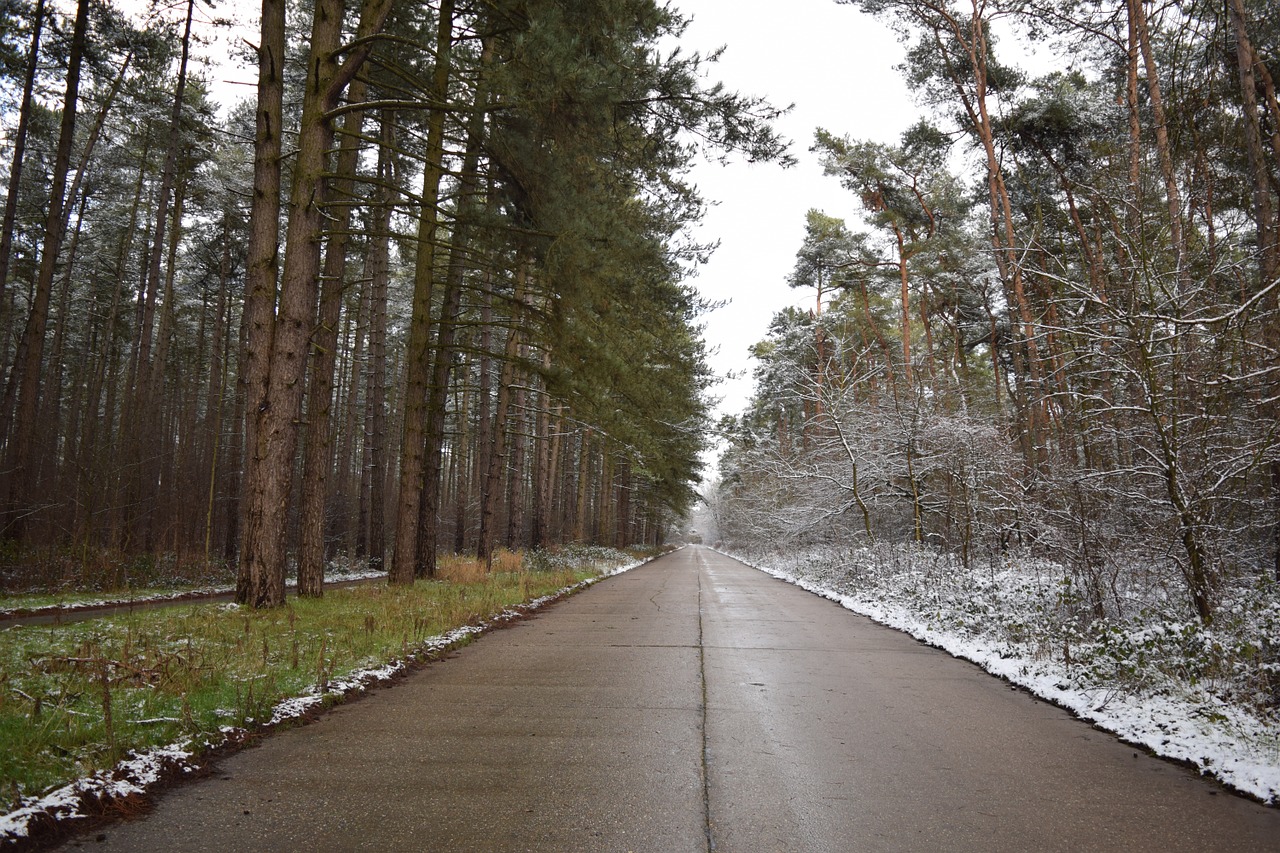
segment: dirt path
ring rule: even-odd
[[[314,725],[283,733],[222,763],[213,778],[166,794],[152,816],[77,842],[98,850],[784,851],[919,850],[1280,850],[1280,813],[1226,793],[1182,768],[1152,759],[955,659],[710,551],[691,547],[598,585],[509,630],[497,632],[396,686],[334,711]]]
[[[20,610],[0,613],[0,630],[12,627],[31,625],[54,625],[85,621],[109,616],[189,605],[228,603],[234,600],[234,592],[209,592],[195,591],[166,598],[143,598],[135,600],[124,600],[101,604],[56,606],[42,607],[32,611]],[[362,578],[327,582],[324,588],[334,589],[385,581],[385,575],[371,578]],[[296,597],[296,585],[290,584],[286,588],[286,596]]]

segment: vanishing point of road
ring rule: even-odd
[[[281,733],[220,763],[212,777],[168,792],[149,815],[72,843],[103,851],[730,851],[1280,851],[1280,812],[1230,794],[1186,769],[1148,756],[967,664],[704,548],[691,547],[610,579],[367,698],[332,710],[316,723]]]

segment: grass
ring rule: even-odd
[[[222,727],[250,727],[269,718],[273,707],[283,698],[301,695],[347,673],[405,657],[430,636],[491,618],[510,607],[556,591],[599,573],[599,566],[572,559],[540,560],[537,571],[522,570],[520,554],[499,553],[490,574],[472,560],[444,560],[439,579],[401,588],[377,584],[328,591],[323,599],[294,599],[281,609],[254,612],[217,604],[181,606],[55,626],[24,627],[0,631],[0,797],[14,802],[116,764],[128,751],[205,737],[217,741]],[[630,556],[615,553],[614,565]]]

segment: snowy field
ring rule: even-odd
[[[966,569],[955,560],[923,549],[882,546],[856,549],[826,547],[785,553],[725,550],[731,556],[964,659],[1069,710],[1081,718],[1161,756],[1184,761],[1240,792],[1280,806],[1280,599],[1274,582],[1223,590],[1218,619],[1209,627],[1180,614],[1179,603],[1148,594],[1146,601],[1127,601],[1128,618],[1098,617],[1084,613],[1067,573],[1052,565],[1029,560]]]

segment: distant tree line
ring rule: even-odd
[[[6,202],[0,258],[0,441],[0,531],[9,561],[25,566],[35,552],[171,553],[238,566],[238,599],[260,607],[281,603],[286,567],[296,560],[300,591],[319,595],[326,561],[339,552],[386,568],[396,584],[433,574],[438,551],[472,552],[487,560],[498,545],[539,548],[570,541],[653,542],[689,507],[706,425],[709,376],[696,319],[705,307],[681,277],[704,251],[682,236],[702,202],[681,175],[698,152],[766,159],[783,156],[768,104],[705,83],[705,58],[663,48],[685,25],[675,12],[649,0],[262,1],[259,32],[247,52],[258,68],[256,96],[218,116],[197,44],[219,25],[217,4],[188,0],[175,18],[156,9],[139,23],[105,0],[79,0],[74,10],[42,0],[13,0],[0,6],[0,98]]]
[[[827,172],[851,192],[863,211],[856,226],[812,210],[789,284],[818,292],[815,309],[780,312],[755,352],[760,362],[750,411],[723,424],[731,443],[716,504],[722,536],[736,541],[915,541],[995,564],[1014,551],[1048,556],[1066,566],[1097,615],[1126,610],[1125,586],[1140,575],[1210,622],[1223,584],[1280,575],[1280,116],[1275,80],[1280,74],[1280,6],[1259,0],[1206,3],[859,0],[852,4],[892,24],[908,48],[904,74],[931,115],[889,145],[819,130],[815,139]],[[996,31],[1051,49],[1060,70],[1034,79],[998,59]]]

